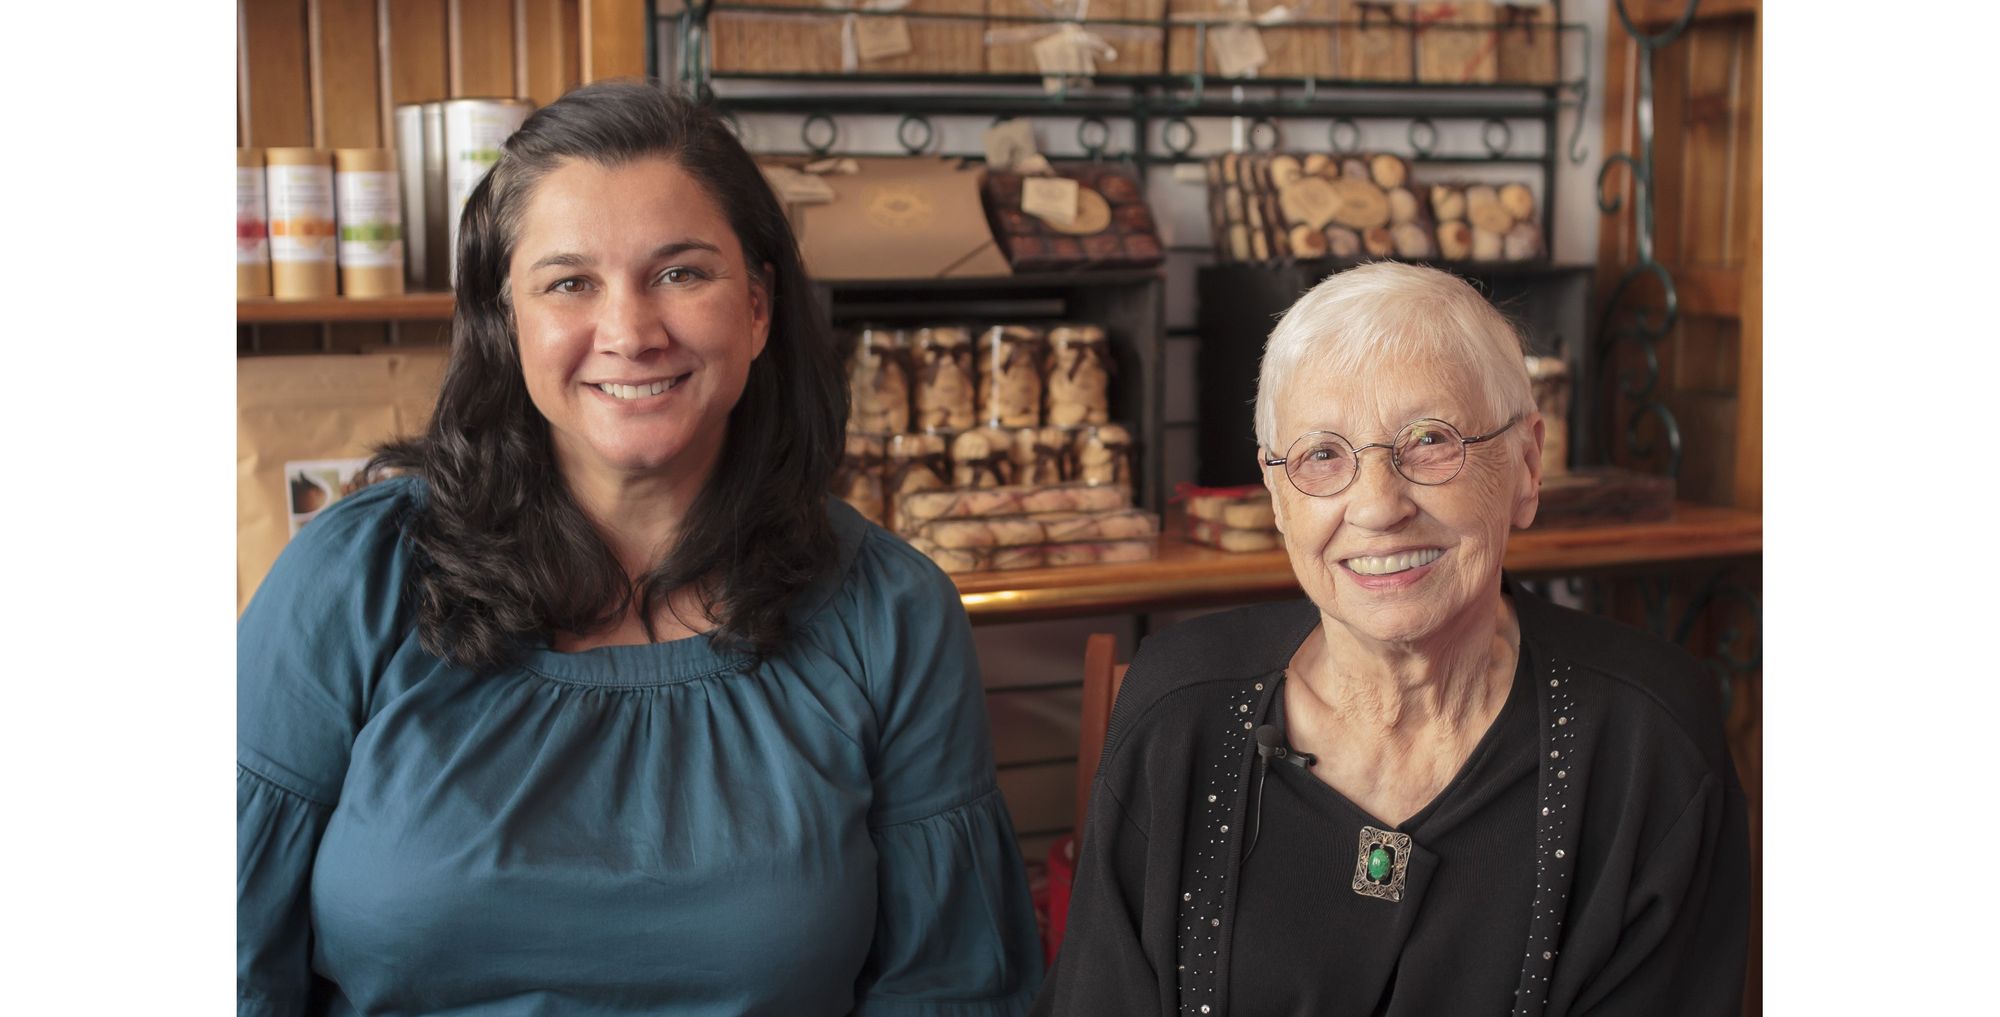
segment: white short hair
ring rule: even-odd
[[[1438,269],[1385,261],[1355,267],[1326,278],[1293,304],[1269,335],[1262,360],[1255,403],[1254,425],[1258,442],[1275,455],[1284,454],[1276,428],[1275,400],[1281,387],[1302,375],[1355,375],[1394,364],[1435,371],[1442,385],[1469,375],[1475,381],[1477,404],[1494,418],[1460,426],[1495,427],[1514,412],[1527,413],[1535,408],[1519,334],[1503,315],[1465,281]]]

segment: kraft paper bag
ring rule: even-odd
[[[429,422],[446,361],[444,350],[410,350],[375,354],[248,357],[238,360],[238,609],[240,613],[291,536],[311,518],[354,490],[358,471],[379,443],[420,433]]]

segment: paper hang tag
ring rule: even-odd
[[[1065,23],[1058,29],[1032,45],[1032,51],[1041,74],[1047,77],[1087,77],[1095,74],[1093,46],[1087,35],[1073,23]]]
[[[1304,224],[1314,229],[1320,229],[1330,222],[1339,204],[1339,197],[1325,179],[1317,177],[1305,177],[1283,189],[1279,196],[1281,209],[1289,221]]]
[[[1215,53],[1219,76],[1232,78],[1252,76],[1269,58],[1257,29],[1249,24],[1238,22],[1216,28],[1210,34],[1210,44]]]
[[[857,51],[862,60],[878,60],[910,53],[913,48],[907,20],[899,15],[858,17],[855,31]]]
[[[805,174],[854,174],[859,172],[858,162],[850,157],[830,157],[806,163],[801,169]]]
[[[984,145],[988,170],[999,172],[1017,171],[1023,161],[1038,154],[1030,122],[1017,118],[1003,121],[985,132]]]
[[[1030,177],[1023,180],[1022,210],[1054,224],[1066,226],[1075,222],[1078,210],[1079,186],[1076,180],[1063,177]]]
[[[1037,153],[1017,161],[1014,166],[1014,171],[1024,175],[1048,175],[1054,172],[1051,165],[1045,156]]]
[[[799,172],[783,166],[767,166],[762,168],[767,181],[780,200],[786,204],[826,204],[835,201],[837,196],[829,184],[819,176]]]

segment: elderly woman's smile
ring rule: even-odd
[[[1452,621],[1489,606],[1497,586],[1508,528],[1532,521],[1539,481],[1539,451],[1535,440],[1539,417],[1510,405],[1486,406],[1469,370],[1436,367],[1413,357],[1365,360],[1356,373],[1305,375],[1277,388],[1273,402],[1275,439],[1284,448],[1265,462],[1264,478],[1301,587],[1343,628],[1368,641],[1407,643],[1453,631]]]

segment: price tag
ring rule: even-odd
[[[1077,180],[1061,177],[1030,177],[1024,179],[1022,210],[1059,226],[1068,226],[1075,222],[1078,210],[1079,188]]]
[[[899,16],[856,16],[856,48],[861,59],[869,61],[888,58],[913,52],[913,46],[906,19]]]
[[[1252,76],[1269,58],[1256,27],[1240,22],[1219,27],[1209,33],[1210,46],[1214,49],[1220,76],[1232,78]]]

